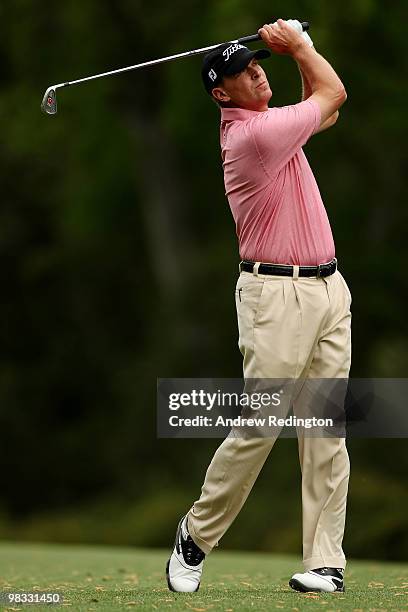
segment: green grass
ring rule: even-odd
[[[329,612],[341,610],[367,611],[394,610],[407,610],[408,580],[408,564],[389,564],[371,561],[349,561],[346,572],[346,594],[301,594],[293,592],[287,584],[292,573],[302,569],[300,561],[295,557],[264,554],[214,551],[207,559],[200,591],[194,594],[179,594],[168,592],[164,572],[168,550],[150,550],[63,545],[2,543],[0,547],[0,591],[59,591],[64,597],[63,607],[81,611],[118,610],[171,610],[224,612],[286,610],[297,612],[320,609]],[[0,610],[28,610],[26,606],[15,604],[0,604]],[[49,610],[50,606],[34,605],[31,610]]]

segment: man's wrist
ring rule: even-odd
[[[310,45],[303,39],[301,38],[294,48],[290,53],[291,57],[297,61],[299,57],[300,59],[306,51],[311,49]]]

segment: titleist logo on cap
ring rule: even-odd
[[[234,54],[238,49],[245,48],[243,45],[236,43],[235,43],[226,48],[223,52],[223,56],[225,56],[225,61],[228,61],[232,54]]]

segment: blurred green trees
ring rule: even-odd
[[[337,245],[337,255],[353,295],[353,376],[406,376],[408,369],[408,334],[406,314],[407,213],[405,190],[407,67],[404,1],[393,2],[392,12],[378,0],[353,0],[341,4],[277,0],[271,13],[265,2],[179,0],[175,3],[67,1],[56,8],[23,0],[0,4],[3,31],[1,39],[0,244],[2,266],[0,400],[0,430],[2,434],[0,527],[3,537],[164,545],[172,541],[175,520],[199,494],[205,470],[218,441],[156,440],[155,429],[156,377],[241,376],[233,295],[238,258],[235,230],[224,192],[218,142],[219,111],[209,100],[200,81],[201,58],[191,58],[59,91],[59,115],[50,119],[38,110],[46,86],[252,33],[265,22],[283,16],[309,20],[316,48],[331,62],[347,86],[348,100],[334,129],[312,138],[306,149],[328,210]],[[407,552],[406,440],[351,441],[352,472],[346,547],[349,555],[402,559]],[[296,441],[282,440],[275,448],[244,510],[223,541],[224,546],[251,547],[256,540],[267,550],[296,551],[300,546],[300,493]],[[274,55],[266,66],[278,106],[299,101],[301,88],[297,69],[290,58]]]

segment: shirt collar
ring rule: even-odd
[[[256,111],[240,108],[233,108],[221,107],[221,122],[238,121],[243,121],[248,119],[264,111]]]

